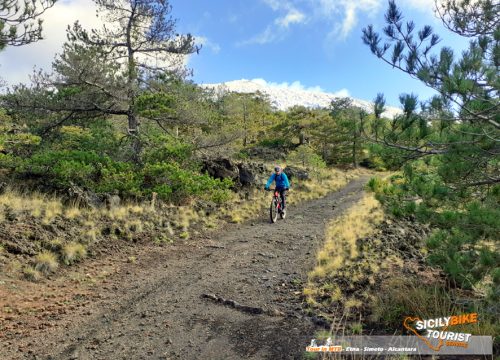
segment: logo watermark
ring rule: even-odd
[[[418,317],[406,317],[403,322],[403,326],[412,333],[433,351],[438,352],[444,347],[449,346],[468,348],[472,337],[472,333],[467,333],[452,331],[453,326],[473,324],[478,322],[478,313],[467,313],[469,314],[452,315],[444,317],[423,320]]]
[[[321,342],[314,338],[306,349],[307,352],[314,352],[333,353],[363,355],[436,355],[436,351],[432,349],[420,339],[415,336],[412,335],[408,336],[333,336],[325,341]],[[439,355],[492,355],[492,336],[478,336],[470,335],[467,348],[456,346],[444,346],[440,348]]]

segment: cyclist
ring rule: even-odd
[[[280,166],[275,166],[274,172],[270,177],[265,186],[265,190],[269,190],[269,188],[274,180],[276,185],[276,190],[279,191],[282,202],[282,211],[285,211],[286,203],[286,191],[289,190],[290,184],[287,175],[285,174]]]

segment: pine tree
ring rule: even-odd
[[[100,29],[84,30],[78,21],[68,31],[69,40],[99,49],[105,61],[122,64],[121,70],[125,80],[125,99],[129,133],[136,133],[138,129],[138,121],[135,109],[135,101],[147,78],[175,70],[175,65],[184,61],[184,56],[199,50],[194,44],[194,39],[190,34],[184,35],[175,34],[176,21],[170,17],[171,7],[167,0],[94,0],[107,23]],[[96,84],[95,87],[101,87],[105,92],[106,84]]]
[[[22,2],[18,0],[0,0],[0,51],[7,46],[19,46],[28,44],[42,39],[42,21],[40,17],[44,12],[55,4],[56,0],[36,0],[30,1],[26,0]]]
[[[164,93],[156,93],[138,103],[139,97],[156,92],[151,86],[153,80],[158,79],[178,78],[186,75],[187,71],[183,65],[186,56],[199,50],[190,34],[180,35],[175,32],[176,21],[170,17],[171,7],[167,0],[95,0],[99,10],[98,14],[107,22],[101,29],[85,30],[78,21],[72,27],[68,27],[68,40],[61,55],[57,57],[53,64],[53,75],[40,71],[32,75],[32,86],[19,85],[14,87],[12,92],[4,98],[5,107],[12,111],[35,114],[42,120],[40,132],[45,133],[67,122],[96,118],[100,116],[115,116],[126,117],[128,122],[128,132],[132,141],[132,155],[138,162],[142,144],[139,136],[139,118],[147,119],[148,112],[145,105],[155,109],[170,107],[173,97]],[[152,104],[152,99],[158,103]]]
[[[384,134],[380,142],[413,153],[413,158],[441,154],[453,158],[456,166],[448,180],[456,186],[477,186],[500,183],[498,157],[500,150],[500,104],[499,100],[500,80],[500,26],[499,21],[500,5],[488,0],[449,0],[438,6],[437,10],[446,26],[453,31],[470,39],[469,49],[457,58],[451,48],[443,46],[437,55],[434,50],[440,39],[429,25],[417,31],[414,21],[406,21],[395,2],[391,0],[386,15],[387,24],[383,31],[385,39],[375,31],[372,24],[363,30],[363,39],[374,54],[385,62],[419,80],[437,91],[439,95],[421,104],[424,111],[418,114],[418,101],[413,95],[402,98],[405,115]],[[411,132],[411,144],[407,141]]]
[[[396,215],[411,215],[438,228],[427,241],[428,259],[432,264],[441,266],[456,284],[468,288],[474,288],[479,282],[488,288],[492,299],[498,299],[500,292],[500,256],[498,252],[498,234],[500,230],[500,98],[500,3],[487,0],[446,0],[437,4],[437,12],[448,29],[469,39],[469,48],[457,57],[451,48],[443,47],[436,53],[435,49],[440,40],[429,25],[417,31],[414,21],[404,21],[403,15],[393,0],[391,0],[385,17],[387,24],[383,30],[384,38],[371,25],[363,30],[363,40],[377,57],[436,90],[438,94],[428,101],[420,102],[415,94],[402,94],[400,99],[404,112],[388,124],[378,139],[368,136],[372,141],[405,152],[407,161],[403,168],[404,177],[386,187],[379,196]]]

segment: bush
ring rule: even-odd
[[[46,181],[58,187],[70,185],[72,183],[79,185],[89,185],[91,181],[95,176],[95,169],[99,161],[99,157],[94,153],[72,150],[63,150],[59,151],[51,151],[41,152],[36,154],[22,162],[16,170],[19,175],[29,177],[42,177]]]
[[[396,175],[386,182],[375,179],[369,180],[368,187],[377,193],[377,196],[393,215],[405,217],[414,216],[421,222],[428,223],[436,229],[427,240],[428,262],[432,265],[441,267],[448,275],[454,284],[466,289],[471,289],[479,287],[485,288],[491,299],[499,292],[500,283],[494,280],[500,258],[495,246],[495,240],[500,232],[500,208],[493,189],[486,193],[481,201],[471,199],[471,195],[465,191],[459,192],[451,190],[434,168],[440,165],[441,159],[417,160],[405,166],[403,176]]]
[[[71,125],[73,126],[62,126],[46,146],[47,150],[68,150],[91,151],[109,156],[116,156],[120,147],[120,142],[119,137],[114,130],[111,124],[100,119],[86,127]]]
[[[41,137],[28,132],[26,128],[22,128],[13,124],[11,118],[5,114],[4,110],[0,108],[0,153],[7,154],[14,156],[28,156],[36,149],[37,149],[41,142]]]
[[[148,164],[144,167],[144,173],[145,185],[148,189],[148,193],[156,192],[161,198],[178,202],[182,199],[194,196],[213,196],[220,199],[223,193],[228,192],[233,184],[230,179],[221,180],[212,178],[207,174],[201,174],[186,170],[182,168],[176,163],[172,163],[160,162],[162,163]]]
[[[185,165],[194,165],[192,160],[192,147],[190,144],[184,143],[177,139],[164,135],[156,135],[151,141],[143,156],[144,163],[174,162],[176,162]]]
[[[200,197],[220,204],[227,200],[232,182],[228,180],[221,181],[213,179],[208,175],[199,173],[199,164],[193,157],[191,145],[153,129],[146,130],[145,135],[141,140],[144,144],[139,164],[130,162],[130,146],[121,144],[111,122],[100,119],[82,126],[73,124],[63,126],[46,136],[42,144],[40,137],[25,132],[13,131],[10,127],[0,138],[0,169],[8,170],[12,176],[18,179],[30,179],[35,186],[39,185],[48,190],[63,190],[76,186],[97,193],[110,193],[118,190],[121,196],[140,198],[155,192],[164,200],[179,202],[187,198]]]

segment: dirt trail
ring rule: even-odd
[[[301,294],[302,284],[314,264],[315,254],[323,239],[325,223],[343,212],[362,197],[366,177],[353,181],[340,191],[289,209],[287,219],[271,225],[266,217],[241,225],[229,225],[223,230],[195,239],[156,250],[137,266],[131,266],[131,270],[115,276],[102,291],[101,298],[82,313],[66,319],[65,325],[18,341],[31,351],[6,353],[0,348],[0,358],[41,359],[301,359],[308,344],[319,327],[303,312]]]

